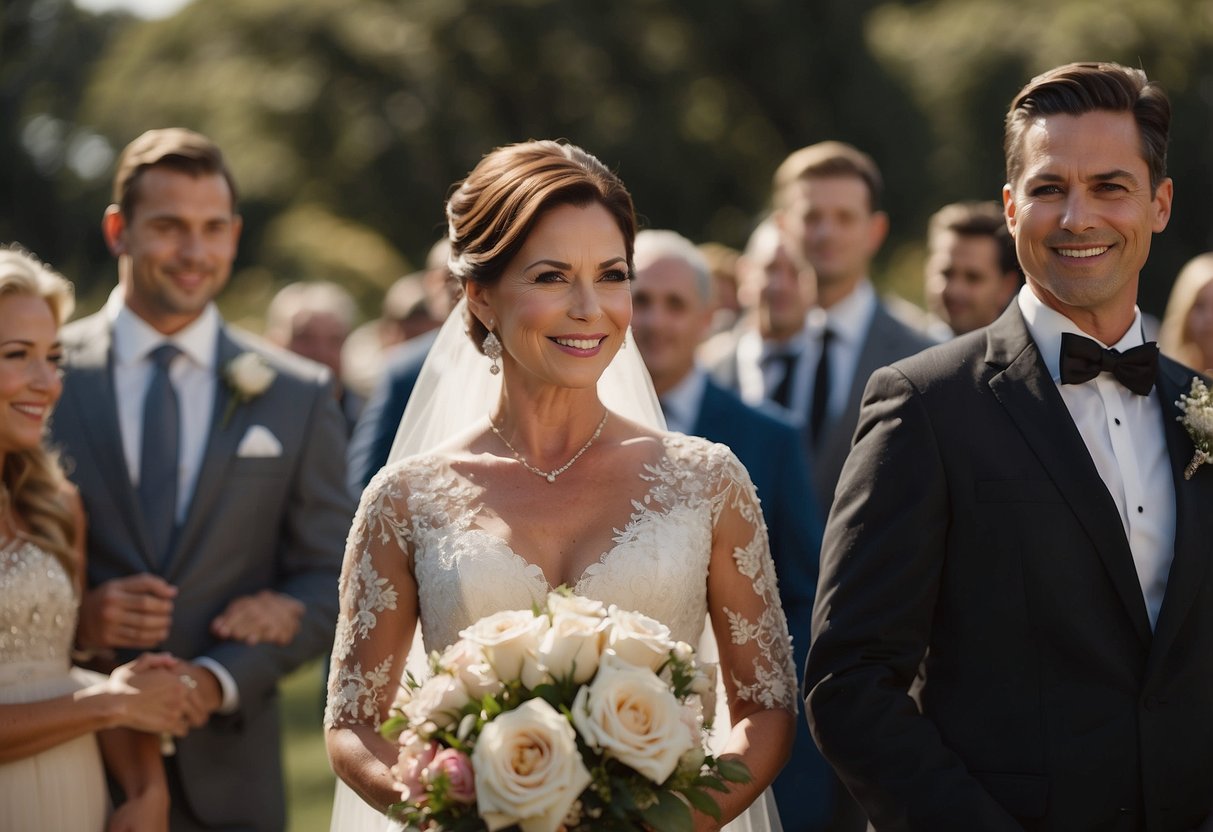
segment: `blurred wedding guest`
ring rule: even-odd
[[[335,396],[351,433],[365,400],[342,383],[341,355],[344,344],[353,328],[357,315],[357,306],[352,296],[343,288],[332,282],[299,282],[286,285],[272,299],[267,310],[266,336],[269,341],[294,353],[324,365],[332,374]]]
[[[773,191],[774,217],[786,240],[792,259],[816,275],[816,303],[802,337],[793,388],[788,398],[791,410],[804,421],[815,487],[824,516],[828,512],[843,464],[849,452],[865,383],[875,369],[918,352],[932,342],[894,318],[878,297],[871,279],[872,262],[887,234],[889,219],[882,209],[883,179],[871,157],[850,145],[832,140],[799,149],[788,156],[774,174]]]
[[[438,240],[428,251],[425,270],[408,274],[395,281],[385,294],[379,318],[362,325],[352,333],[341,358],[347,382],[365,397],[371,396],[383,375],[388,357],[398,345],[427,335],[442,324],[458,299],[458,283],[451,278],[446,262],[448,247],[446,240]]]
[[[380,377],[354,430],[350,443],[347,461],[347,482],[352,495],[357,498],[370,480],[386,462],[402,416],[422,366],[437,335],[437,329],[431,329],[394,346],[383,354]],[[449,250],[449,242],[443,238],[433,245],[427,257],[427,269],[422,279],[428,312],[440,323],[444,321],[458,300],[461,291],[458,283],[451,275],[446,260]]]
[[[1159,334],[1159,345],[1163,353],[1180,362],[1208,373],[1213,372],[1213,251],[1193,257],[1181,270],[1171,290]]]
[[[769,402],[781,407],[789,418],[797,419],[790,397],[796,386],[797,362],[803,344],[806,316],[813,303],[815,288],[811,269],[799,268],[772,218],[767,217],[752,232],[738,264],[739,279],[738,298],[745,312],[731,332],[714,335],[700,350],[701,359],[710,363],[713,374],[720,384],[738,393],[745,403],[755,406]]]
[[[738,264],[740,257],[740,252],[729,246],[714,242],[706,242],[698,245],[698,249],[706,260],[711,274],[712,290],[712,316],[709,334],[723,332],[735,325],[742,310],[738,297]]]
[[[109,677],[72,667],[71,653],[85,566],[84,521],[80,499],[44,442],[46,424],[62,390],[58,328],[74,307],[72,285],[27,252],[17,247],[0,248],[0,397],[7,403],[0,421],[0,649],[0,830],[166,830],[169,798],[156,734],[186,734],[186,687],[169,656],[148,654],[116,669]],[[106,768],[123,797],[111,815]]]
[[[714,381],[695,362],[696,349],[712,321],[712,280],[708,260],[689,240],[669,230],[643,230],[635,238],[632,329],[637,346],[651,376],[670,430],[697,435],[729,446],[748,471],[760,498],[778,578],[780,596],[790,629],[805,633],[810,626],[816,585],[821,526],[797,427],[775,412],[751,407]],[[833,800],[831,771],[814,745],[805,720],[799,720],[792,757],[772,785],[781,818],[786,829],[820,829]],[[796,667],[803,667],[808,645],[792,642]]]
[[[213,301],[229,280],[241,229],[235,182],[220,150],[208,138],[182,128],[150,130],[129,143],[120,156],[101,230],[118,263],[118,285],[102,311],[63,328],[67,373],[53,428],[87,513],[89,564],[78,633],[81,648],[116,651],[120,658],[154,647],[187,658],[182,671],[193,683],[186,708],[191,730],[166,761],[173,830],[281,830],[285,825],[277,688],[280,678],[330,647],[337,611],[336,583],[345,535],[354,507],[344,487],[345,430],[328,370],[225,324]]]
[[[944,206],[931,217],[928,227],[928,255],[924,270],[924,296],[928,311],[933,317],[925,333],[939,341],[989,325],[1003,312],[1022,283],[1014,242],[1007,228],[1001,203],[993,201],[983,202],[958,202]]]

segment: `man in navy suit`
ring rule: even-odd
[[[1136,297],[1153,235],[1167,227],[1174,188],[1164,169],[1171,105],[1142,71],[1111,64],[1070,64],[1037,76],[1016,96],[1006,117],[1004,212],[1027,283],[995,323],[876,372],[867,384],[853,451],[846,462],[829,519],[805,687],[814,736],[878,830],[1109,830],[1179,832],[1213,826],[1213,511],[1213,470],[1184,471],[1195,450],[1175,404],[1197,376],[1145,341]]]
[[[709,330],[711,319],[711,281],[709,266],[692,242],[671,231],[642,230],[635,243],[636,279],[633,286],[633,334],[651,375],[671,429],[728,444],[748,470],[760,498],[778,576],[780,593],[791,631],[803,633],[810,620],[815,591],[821,529],[798,428],[780,417],[746,405],[734,394],[715,383],[694,362],[695,349]],[[813,745],[805,724],[801,725],[790,761],[773,785],[785,830],[819,829],[831,810],[831,773]],[[796,666],[803,667],[807,645],[793,642]]]

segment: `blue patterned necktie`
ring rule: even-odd
[[[138,496],[157,562],[163,563],[169,552],[176,523],[180,445],[180,418],[178,397],[168,373],[172,360],[182,351],[172,344],[164,344],[151,352],[152,373],[144,403]]]

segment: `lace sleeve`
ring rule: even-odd
[[[364,492],[348,537],[340,583],[340,609],[333,646],[325,721],[326,728],[356,725],[379,727],[393,701],[417,619],[417,595],[410,554],[411,532],[401,466],[387,468],[374,478]]]
[[[748,702],[768,710],[780,708],[796,713],[798,706],[797,684],[787,623],[780,601],[774,564],[770,552],[766,529],[756,492],[746,470],[728,448],[718,445],[713,447],[713,471],[718,472],[713,499],[713,546],[709,577],[709,609],[719,648],[723,673],[731,702]]]

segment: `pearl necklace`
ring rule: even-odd
[[[512,453],[514,458],[529,471],[545,479],[549,483],[554,483],[557,477],[571,467],[591,446],[599,437],[606,423],[609,411],[604,414],[595,431],[587,441],[574,455],[568,462],[558,468],[551,471],[544,471],[530,464],[521,454],[504,436],[495,424],[490,419],[490,427],[492,431],[505,445]]]

